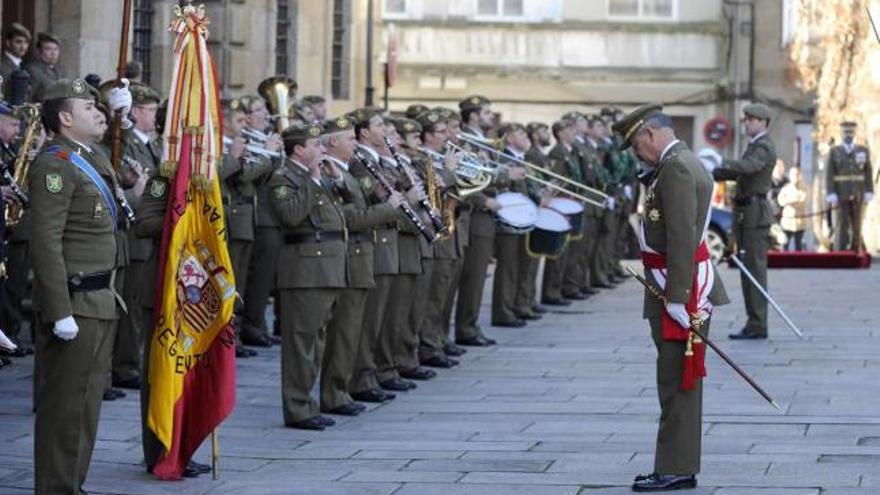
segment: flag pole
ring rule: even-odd
[[[216,481],[219,479],[219,449],[217,431],[217,427],[211,432],[212,450],[212,479]]]

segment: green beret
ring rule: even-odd
[[[242,104],[245,112],[250,114],[252,110],[255,103],[262,101],[264,101],[262,97],[255,95],[245,95],[239,98],[240,103]]]
[[[647,119],[657,113],[662,112],[663,108],[661,104],[653,103],[655,104],[646,104],[638,107],[615,123],[612,127],[613,132],[620,135],[622,137],[620,149],[627,149],[631,144],[630,140]]]
[[[131,84],[129,88],[132,96],[132,100],[133,104],[139,104],[160,103],[162,99],[160,94],[156,90],[145,84],[136,82]]]
[[[475,95],[467,97],[459,102],[459,107],[461,111],[466,111],[475,110],[481,108],[481,107],[490,105],[491,103],[489,99],[483,96],[479,95]]]
[[[430,110],[426,105],[420,104],[413,104],[408,106],[405,112],[405,117],[412,119],[416,119],[420,115]]]
[[[459,113],[452,109],[444,107],[436,107],[431,110],[440,115],[441,118],[448,121],[453,120],[461,121],[461,116]]]
[[[72,98],[89,100],[92,99],[96,100],[100,99],[97,90],[80,78],[74,79],[60,79],[50,85],[46,90],[44,96],[44,101]]]
[[[341,116],[336,118],[324,120],[321,124],[324,130],[324,134],[332,134],[353,129],[354,123],[352,119],[347,116]]]
[[[579,111],[569,111],[562,116],[562,119],[571,120],[573,123],[580,119],[586,119],[585,114]]]
[[[29,30],[23,25],[17,22],[13,22],[4,28],[4,39],[10,39],[16,37],[25,37],[30,43],[31,39],[31,34]]]
[[[520,131],[520,130],[525,131],[525,127],[521,124],[517,123],[504,123],[500,125],[498,132],[499,136],[504,136]]]
[[[44,43],[49,42],[54,43],[60,45],[61,43],[59,39],[52,34],[44,32],[39,32],[36,38],[36,42],[37,46],[41,46]]]
[[[525,127],[527,134],[531,134],[538,131],[543,128],[544,129],[548,128],[547,124],[540,122],[529,122]]]
[[[417,121],[413,119],[405,118],[397,118],[393,120],[393,124],[398,133],[402,136],[415,132],[422,133],[422,125]]]
[[[306,95],[301,98],[301,103],[308,105],[315,105],[325,103],[326,99],[322,96],[318,95]]]
[[[318,138],[323,134],[323,130],[321,126],[317,124],[311,124],[307,125],[296,125],[285,128],[281,135],[283,141],[287,144],[296,145],[305,145],[306,141],[310,139]]]
[[[365,107],[354,110],[347,115],[353,121],[355,125],[365,124],[375,116],[382,116],[383,110],[377,107]]]
[[[235,112],[246,112],[246,109],[240,99],[232,98],[227,100],[223,101],[223,108],[228,111]]]
[[[427,111],[419,115],[417,119],[418,123],[421,125],[422,129],[429,130],[427,131],[432,132],[435,125],[441,122],[445,122],[445,119],[438,112],[434,111]]]
[[[552,132],[555,136],[561,131],[565,129],[570,128],[574,126],[574,121],[566,118],[562,118],[552,124]]]
[[[771,113],[770,109],[766,105],[759,103],[750,103],[743,108],[743,114],[749,117],[768,121],[771,120]]]

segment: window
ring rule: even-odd
[[[384,0],[384,14],[405,15],[407,12],[407,0]]]
[[[638,18],[653,19],[672,19],[675,15],[675,6],[676,0],[608,0],[608,13],[610,17]]]
[[[349,99],[350,81],[350,31],[349,27],[351,22],[351,0],[334,0],[333,9],[332,55],[331,64],[331,90],[333,99]]]
[[[141,64],[142,68],[142,73],[141,80],[146,84],[150,84],[151,70],[151,60],[152,26],[154,12],[152,4],[152,0],[135,0],[133,8],[133,28],[132,51],[133,59]]]
[[[519,17],[524,15],[524,0],[477,0],[477,16],[494,17]]]
[[[289,75],[291,66],[289,58],[291,43],[292,18],[291,14],[294,6],[292,6],[290,0],[277,0],[276,34],[275,45],[275,73],[281,75]]]

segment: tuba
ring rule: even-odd
[[[283,76],[276,76],[265,79],[258,85],[258,93],[265,100],[271,116],[275,118],[277,132],[280,134],[286,128],[290,126],[290,118],[295,96],[298,86],[295,80],[291,78]]]
[[[19,204],[14,203],[6,207],[5,219],[7,227],[14,227],[20,222],[24,209],[27,204],[27,196],[24,190],[31,162],[30,153],[37,140],[40,123],[40,104],[24,104],[18,107],[17,111],[26,123],[26,128],[13,168],[12,177],[10,183],[19,198]]]

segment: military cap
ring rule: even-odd
[[[424,112],[418,116],[417,120],[421,127],[423,129],[429,132],[433,132],[433,128],[440,122],[445,120],[440,113],[432,110],[430,111]]]
[[[130,84],[129,90],[131,91],[133,105],[141,105],[151,103],[160,103],[162,99],[160,94],[155,90],[146,84],[134,82]]]
[[[552,124],[552,132],[555,136],[561,131],[565,129],[570,128],[574,126],[574,121],[566,118],[562,118]]]
[[[254,95],[246,95],[239,98],[240,101],[243,106],[246,113],[250,113],[252,109],[254,104],[259,101],[263,101],[262,97]]]
[[[319,124],[308,124],[306,125],[295,125],[285,128],[281,135],[282,139],[286,144],[297,145],[304,145],[308,139],[319,138],[324,132],[322,128]]]
[[[771,113],[770,109],[766,105],[759,103],[751,103],[743,107],[743,114],[749,117],[768,121],[771,120]]]
[[[461,111],[466,111],[478,109],[484,106],[487,106],[491,104],[490,100],[484,96],[478,95],[474,95],[468,97],[464,99],[459,102],[459,107]]]
[[[353,129],[355,122],[347,116],[339,116],[338,118],[326,119],[320,123],[324,130],[324,134],[332,134]]]
[[[586,119],[586,115],[579,111],[569,111],[562,116],[562,119],[569,120],[573,122],[573,123],[580,119]]]
[[[549,128],[547,124],[540,122],[529,122],[525,127],[527,134],[531,134],[538,131],[543,128],[545,129]]]
[[[638,107],[615,123],[612,127],[613,132],[617,133],[622,137],[620,149],[626,149],[631,145],[630,140],[649,117],[661,112],[663,108],[661,104],[654,103],[643,105]]]
[[[502,137],[512,133],[514,133],[520,130],[525,131],[525,127],[522,124],[510,122],[512,123],[502,123],[499,127],[498,134]]]
[[[246,110],[240,99],[236,98],[231,98],[222,101],[222,105],[224,110],[232,112],[246,112]]]
[[[857,123],[853,121],[845,121],[841,122],[840,126],[845,129],[852,129],[857,127]]]
[[[398,133],[402,136],[412,133],[421,133],[423,128],[421,124],[417,121],[413,119],[405,118],[397,118],[393,120],[393,124]]]
[[[383,112],[381,108],[374,107],[365,107],[354,110],[347,115],[353,121],[355,125],[364,124],[377,115],[381,117]]]
[[[416,119],[422,114],[431,110],[426,105],[420,104],[413,104],[408,106],[405,112],[405,117],[412,119]]]
[[[318,95],[306,95],[301,98],[302,104],[311,105],[315,105],[325,103],[326,99],[322,96]]]
[[[38,47],[47,42],[56,43],[54,44],[60,45],[61,43],[57,37],[50,33],[42,32],[38,32],[36,38],[36,44]]]
[[[31,39],[31,34],[29,30],[23,25],[17,22],[13,22],[4,28],[4,39],[10,39],[16,37],[25,37],[29,42]]]
[[[430,110],[440,115],[441,118],[445,120],[454,120],[461,121],[461,116],[459,113],[452,109],[444,107],[436,107]]]
[[[74,98],[79,99],[90,99],[99,100],[100,96],[97,90],[80,78],[74,79],[60,79],[50,85],[46,90],[44,98],[45,101],[60,99]]]

